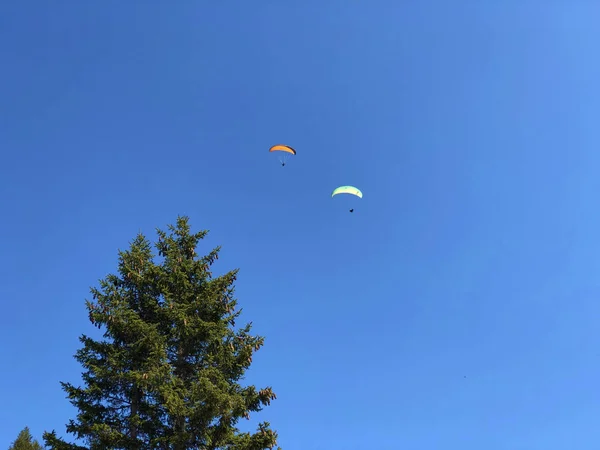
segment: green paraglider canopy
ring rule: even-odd
[[[362,192],[357,188],[352,186],[341,186],[337,188],[332,192],[332,197],[333,197],[339,194],[347,194],[354,195],[360,198],[364,197],[363,196]]]

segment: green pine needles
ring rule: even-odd
[[[17,438],[11,445],[7,450],[43,450],[43,448],[32,436],[30,431],[28,427],[25,427],[19,434]]]
[[[70,420],[66,428],[83,446],[67,443],[53,432],[44,434],[45,445],[54,450],[161,449],[186,450],[261,450],[275,448],[277,435],[267,422],[259,424],[256,433],[241,432],[237,427],[239,420],[259,411],[276,397],[271,388],[244,387],[239,383],[252,361],[252,356],[264,343],[264,337],[250,335],[251,323],[237,329],[235,323],[241,312],[233,295],[237,269],[213,278],[210,269],[219,254],[219,247],[204,256],[197,256],[196,248],[208,231],[191,234],[187,217],[179,217],[175,225],[168,226],[168,232],[157,230],[156,259],[149,241],[140,233],[127,251],[119,252],[118,274],[108,276],[100,281],[99,289],[92,289],[93,302],[87,301],[90,322],[104,331],[104,340],[98,341],[83,335],[80,339],[83,346],[75,355],[83,367],[83,387],[76,387],[69,383],[61,383],[70,401],[78,409],[77,420]]]

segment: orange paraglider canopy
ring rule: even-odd
[[[295,155],[296,155],[296,151],[291,147],[286,145],[278,144],[280,145],[275,145],[270,148],[268,152],[281,151]]]

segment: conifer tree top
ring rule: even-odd
[[[243,386],[240,381],[251,364],[253,355],[264,344],[264,337],[251,335],[251,324],[235,327],[240,315],[234,293],[237,269],[214,277],[210,268],[219,257],[219,246],[201,257],[197,253],[198,244],[207,236],[207,231],[192,233],[187,217],[180,217],[165,231],[157,229],[156,255],[145,235],[138,234],[126,251],[119,252],[117,273],[108,275],[99,282],[99,287],[91,289],[92,301],[86,301],[91,323],[104,331],[104,340],[98,342],[84,335],[80,337],[83,347],[74,356],[83,366],[83,386],[61,383],[70,401],[78,410],[77,418],[68,423],[67,432],[74,435],[83,445],[69,444],[52,432],[43,435],[49,449],[64,450],[146,449],[261,450],[276,447],[277,435],[267,422],[260,423],[255,433],[241,432],[236,424],[270,403],[276,397],[270,387]]]
[[[17,438],[11,445],[7,450],[43,450],[43,447],[35,440],[33,438],[28,427],[25,427],[19,434]]]

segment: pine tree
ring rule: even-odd
[[[8,450],[44,450],[41,444],[35,440],[33,438],[28,427],[25,427],[19,434],[17,438],[11,445]]]
[[[118,275],[109,275],[99,282],[100,287],[91,289],[93,301],[86,301],[90,320],[97,328],[104,328],[104,340],[96,341],[84,335],[80,338],[83,346],[75,356],[84,368],[83,377],[84,387],[76,387],[69,383],[61,383],[70,401],[79,410],[76,420],[70,420],[65,428],[86,446],[67,443],[54,432],[44,434],[46,445],[55,450],[157,449],[248,450],[270,449],[276,446],[277,435],[267,422],[260,423],[255,433],[241,432],[236,425],[242,418],[249,419],[250,413],[260,411],[276,397],[270,387],[241,386],[240,382],[252,361],[252,356],[264,343],[264,337],[251,335],[251,323],[237,329],[235,322],[241,312],[234,297],[234,284],[238,271],[234,270],[215,278],[210,270],[219,253],[219,246],[201,258],[196,255],[196,247],[208,232],[191,233],[187,217],[178,217],[176,225],[170,225],[167,232],[158,229],[157,259],[153,253],[151,243],[140,233],[126,251],[119,251]]]

